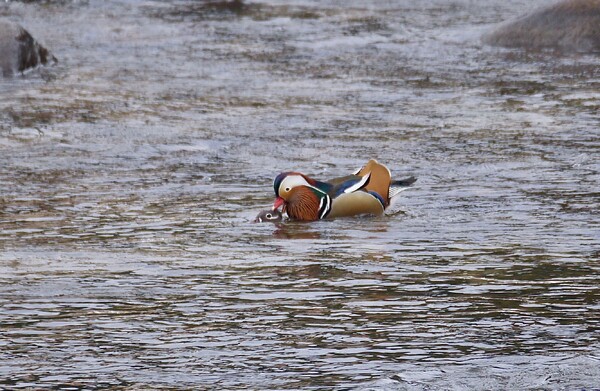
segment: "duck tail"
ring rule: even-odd
[[[410,177],[405,179],[400,180],[392,181],[390,185],[389,194],[390,203],[392,203],[392,200],[401,192],[407,189],[415,182],[416,182],[417,178],[413,176]]]

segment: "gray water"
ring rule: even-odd
[[[331,2],[266,0],[232,9],[190,1],[87,1],[2,2],[0,15],[21,23],[57,56],[59,64],[0,82],[0,389],[165,389],[580,390],[600,389],[600,57],[588,55],[555,56],[553,52],[532,53],[487,47],[478,38],[500,21],[512,19],[548,1],[498,0]],[[389,216],[308,223],[251,224],[252,217],[273,202],[272,180],[280,171],[297,170],[324,179],[354,171],[371,157],[389,165],[395,177],[418,176],[418,183],[400,196],[400,208]]]

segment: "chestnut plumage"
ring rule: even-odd
[[[291,189],[288,200],[284,205],[284,212],[286,212],[290,218],[296,220],[313,221],[319,219],[319,207],[320,201],[316,193],[306,186],[300,186]]]

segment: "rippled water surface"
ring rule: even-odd
[[[194,1],[89,1],[2,2],[0,15],[19,22],[54,52],[60,64],[0,82],[0,388],[129,389],[230,389],[541,390],[600,389],[600,57],[591,55],[556,56],[482,46],[480,36],[495,25],[548,2],[538,0],[325,2],[264,0],[231,7]],[[272,177],[292,168],[322,179],[351,172],[372,157],[389,165],[396,176],[417,175],[415,187],[401,195],[401,208],[390,216],[309,223],[251,224],[250,219],[272,202]]]

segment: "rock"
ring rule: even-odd
[[[528,15],[500,27],[483,38],[484,42],[493,45],[508,47],[518,47],[535,50],[546,49],[553,49],[565,52],[575,52],[600,53],[600,0],[565,0],[545,8],[539,9]]]
[[[56,58],[45,48],[41,45],[22,27],[18,24],[7,20],[0,20],[0,76],[9,77],[40,65],[45,65],[51,62],[57,62]]]

